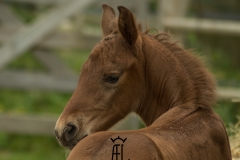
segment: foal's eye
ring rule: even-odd
[[[107,77],[106,77],[105,81],[109,83],[114,84],[118,82],[119,78],[119,76],[117,75],[111,75]]]

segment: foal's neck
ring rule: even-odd
[[[199,107],[210,108],[215,100],[215,84],[213,78],[205,68],[199,59],[192,55],[173,43],[157,40],[146,35],[142,37],[143,39],[143,53],[145,57],[145,75],[146,79],[145,94],[145,98],[142,103],[141,107],[138,108],[137,112],[142,118],[145,121],[146,125],[150,125],[159,117],[170,109],[179,106],[187,105],[188,107],[192,107],[196,108]]]

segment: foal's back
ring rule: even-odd
[[[227,135],[221,119],[213,112],[204,108],[198,109],[200,110],[196,112],[183,106],[178,108],[174,108],[164,114],[159,118],[150,126],[140,130],[132,131],[108,132],[99,132],[87,137],[79,143],[75,147],[71,152],[67,160],[89,160],[87,159],[106,160],[111,159],[115,160],[116,156],[120,159],[123,154],[124,159],[135,160],[213,160],[231,160],[231,155],[230,150],[225,148],[230,148]],[[112,140],[118,137],[123,139],[127,138],[125,142],[120,144],[117,151]],[[123,144],[123,151],[121,151],[121,144]]]

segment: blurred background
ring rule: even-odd
[[[101,4],[106,3],[114,7],[121,5],[128,7],[143,24],[144,28],[154,28],[160,31],[164,31],[173,35],[173,40],[177,41],[187,49],[191,49],[205,59],[210,69],[216,77],[218,84],[218,101],[214,109],[224,120],[230,138],[233,155],[235,159],[240,159],[240,42],[240,0],[234,0],[141,0],[135,1],[121,0],[8,0],[1,0],[0,5],[0,160],[51,160],[55,159],[62,160],[66,159],[66,151],[59,145],[54,136],[54,129],[55,123],[77,84],[80,69],[93,47],[101,38],[101,30],[100,25],[102,8]],[[136,129],[144,126],[136,115],[132,114],[123,121],[112,128],[113,130],[126,129]]]

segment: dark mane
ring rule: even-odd
[[[148,33],[145,33],[150,36],[151,36],[161,43],[164,44],[165,47],[171,50],[171,52],[175,53],[173,52],[181,50],[183,49],[177,45],[178,41],[174,42],[171,41],[171,35],[168,33],[161,32],[163,33],[158,33],[154,35],[152,35]]]

